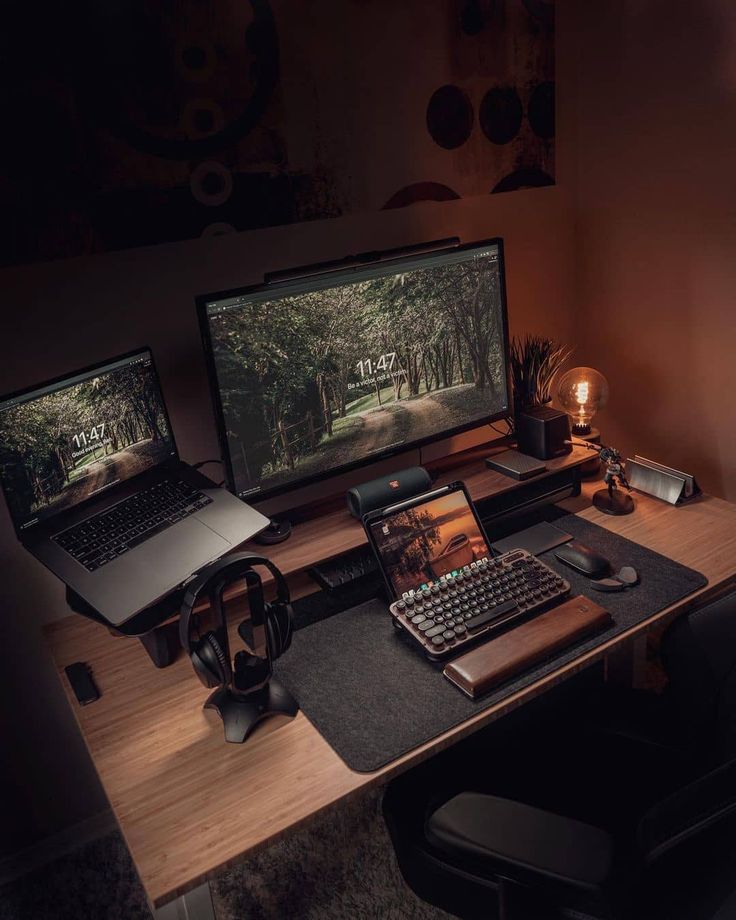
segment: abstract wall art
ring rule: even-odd
[[[1,263],[16,264],[200,237],[302,221],[553,184],[555,171],[554,3],[544,0],[243,0],[210,4],[195,0],[134,0],[82,3],[14,6],[0,38],[0,64],[5,72],[0,95],[5,137],[0,152],[0,196],[3,204]]]

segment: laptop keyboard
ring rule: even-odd
[[[56,535],[51,539],[91,572],[107,564],[134,547],[211,503],[212,499],[184,481],[164,480],[127,498],[110,508]]]

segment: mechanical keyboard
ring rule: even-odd
[[[518,619],[526,619],[558,602],[570,593],[570,583],[551,568],[524,550],[514,550],[492,559],[484,559],[466,566],[455,576],[448,575],[429,587],[408,592],[390,605],[390,611],[398,625],[420,645],[427,656],[435,660],[445,659]]]
[[[52,539],[90,572],[95,571],[146,540],[211,503],[212,499],[184,481],[164,480],[121,501],[110,508],[79,523],[56,535]]]

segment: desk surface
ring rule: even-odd
[[[48,625],[44,630],[67,696],[153,907],[158,907],[238,861],[246,853],[267,844],[335,802],[408,767],[451,744],[621,644],[656,621],[670,617],[736,583],[736,506],[708,496],[680,508],[638,495],[635,514],[612,518],[590,507],[589,498],[597,483],[585,486],[581,497],[562,504],[585,518],[702,572],[710,580],[706,588],[451,730],[371,775],[351,772],[301,713],[290,723],[278,718],[265,722],[245,746],[225,744],[220,721],[200,708],[209,692],[199,684],[184,656],[167,669],[155,671],[139,643],[111,636],[104,628],[75,615]],[[102,699],[87,707],[79,707],[63,674],[63,667],[76,659],[90,662]]]

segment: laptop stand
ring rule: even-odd
[[[106,627],[111,634],[121,637],[138,638],[155,666],[160,669],[166,667],[174,661],[180,650],[178,631],[178,620],[168,624],[164,622],[179,613],[184,590],[178,590],[169,594],[154,605],[145,609],[123,624],[117,627],[109,623],[102,614],[90,605],[80,596],[67,586],[66,591],[66,601],[71,610]]]

